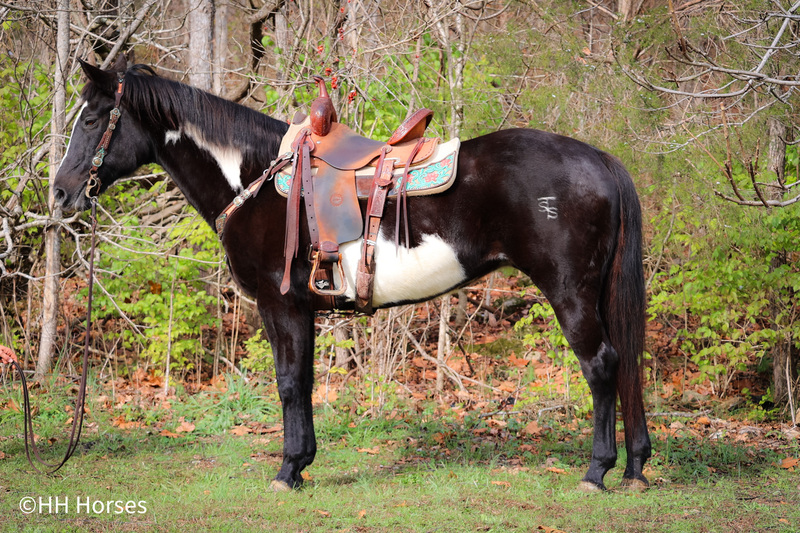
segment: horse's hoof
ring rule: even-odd
[[[590,481],[582,480],[577,487],[579,491],[589,493],[597,492],[601,492],[605,491],[605,487],[601,485],[598,485]]]
[[[269,487],[272,492],[291,492],[291,488],[286,482],[275,479],[271,481]]]
[[[623,478],[619,488],[629,491],[636,492],[641,492],[647,490],[650,486],[646,480],[637,478]]]

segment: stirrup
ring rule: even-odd
[[[326,252],[322,252],[318,250],[314,250],[311,254],[312,269],[309,278],[308,287],[314,293],[323,296],[339,296],[344,294],[347,289],[347,284],[342,262],[341,253],[335,253],[335,260],[330,261],[332,253]],[[320,287],[315,284],[316,275],[322,261],[323,256],[326,256],[326,261],[337,265],[341,281],[341,287],[337,289],[334,286],[334,279],[329,280],[330,289],[325,289]]]

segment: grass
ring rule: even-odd
[[[49,477],[34,472],[27,463],[19,435],[22,421],[0,410],[0,531],[343,531],[366,532],[426,531],[549,531],[665,532],[800,531],[800,488],[797,474],[774,465],[785,456],[798,457],[797,442],[785,441],[774,452],[730,439],[710,440],[690,432],[653,432],[655,453],[648,470],[654,488],[640,494],[616,490],[623,470],[617,466],[606,478],[611,491],[590,495],[575,490],[590,457],[589,422],[553,415],[534,438],[522,431],[526,421],[498,418],[487,419],[468,412],[461,420],[433,404],[420,408],[416,404],[393,416],[359,419],[345,409],[319,408],[317,418],[319,453],[303,489],[289,494],[269,492],[269,484],[280,464],[281,432],[235,435],[229,429],[243,422],[257,428],[279,423],[277,409],[259,408],[257,400],[270,395],[233,382],[225,394],[184,396],[150,412],[148,417],[161,427],[173,429],[179,419],[194,420],[196,431],[176,437],[162,436],[158,425],[122,429],[112,424],[117,412],[94,408],[78,454],[59,472]],[[35,403],[46,406],[37,419],[37,432],[44,438],[56,435],[63,447],[65,412],[51,394],[46,405],[37,396]],[[28,515],[19,511],[23,497],[50,504]]]

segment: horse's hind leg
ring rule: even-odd
[[[616,409],[616,383],[619,360],[618,354],[610,344],[597,310],[598,291],[584,290],[571,295],[564,294],[560,297],[548,296],[567,340],[578,358],[583,374],[589,385],[593,400],[594,412],[593,416],[594,428],[592,455],[589,468],[581,483],[581,488],[587,490],[605,489],[603,481],[604,475],[616,464],[617,454],[615,429]]]

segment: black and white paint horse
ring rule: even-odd
[[[580,486],[585,489],[604,489],[604,476],[617,462],[615,435],[616,400],[619,396],[624,425],[627,463],[623,476],[623,485],[648,486],[641,469],[651,453],[642,396],[641,361],[644,341],[645,307],[640,204],[631,178],[618,159],[578,140],[531,129],[508,129],[462,142],[455,185],[441,195],[407,198],[411,243],[395,250],[395,210],[388,204],[376,252],[374,308],[423,301],[448,292],[507,264],[526,272],[547,297],[580,364],[593,396],[595,430],[591,462]],[[122,60],[108,72],[83,63],[83,69],[89,80],[82,91],[83,106],[75,122],[67,152],[53,184],[55,197],[64,209],[83,210],[91,204],[86,192],[93,156],[109,121],[122,73],[124,80],[119,119],[92,191],[99,193],[144,164],[155,162],[165,169],[200,215],[212,226],[219,213],[275,159],[287,124],[191,87],[156,76],[148,66],[128,67]],[[287,201],[267,185],[229,218],[222,241],[235,282],[256,299],[274,355],[285,430],[282,466],[271,486],[278,490],[301,486],[301,471],[314,461],[316,450],[311,397],[313,382],[315,318],[308,286],[310,264],[300,260],[294,261],[291,290],[283,296],[279,290],[284,267],[284,230]],[[336,298],[338,309],[353,309],[352,292]],[[354,271],[356,263],[345,254],[344,269]],[[302,227],[300,249],[307,249],[308,234]]]

